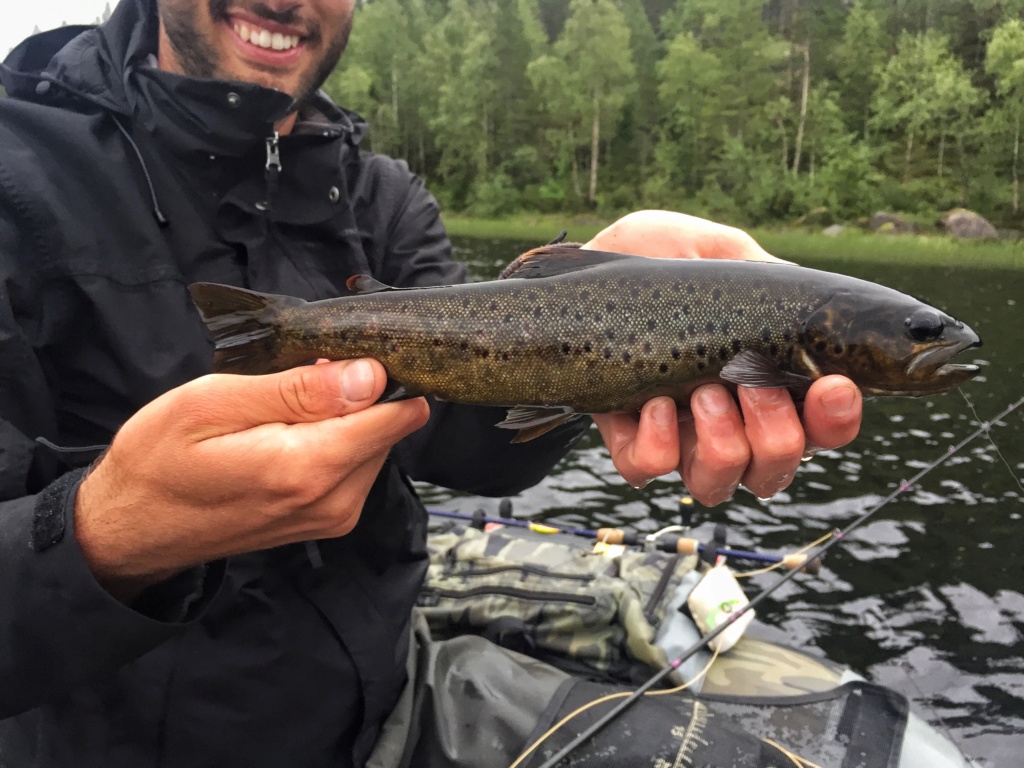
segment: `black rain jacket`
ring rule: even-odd
[[[155,70],[156,0],[124,0],[106,25],[63,29],[30,38],[10,54],[0,72],[9,98],[0,99],[0,766],[151,767],[351,766],[363,762],[404,682],[409,615],[425,568],[425,512],[408,482],[410,477],[480,494],[511,494],[541,479],[582,429],[562,428],[525,446],[510,445],[498,410],[433,403],[430,423],[396,448],[375,484],[356,529],[347,537],[237,557],[186,573],[146,591],[129,607],[112,598],[95,582],[76,543],[72,509],[82,469],[132,413],[165,391],[209,371],[213,348],[185,289],[193,281],[214,281],[316,300],[345,294],[345,279],[360,272],[401,287],[463,281],[464,269],[452,261],[436,202],[403,163],[359,150],[363,120],[318,96],[293,133],[279,140],[280,170],[266,161],[273,123],[293,107],[288,96],[249,84],[196,80]]]

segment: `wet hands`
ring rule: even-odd
[[[355,526],[368,493],[392,445],[425,423],[430,411],[422,398],[373,406],[385,387],[386,374],[378,362],[362,360],[306,366],[267,376],[209,375],[172,390],[141,409],[117,434],[107,454],[80,486],[75,509],[76,535],[94,575],[114,595],[126,600],[143,588],[189,567],[230,555],[264,549],[299,541],[345,535]]]
[[[678,469],[691,495],[705,505],[715,505],[730,498],[741,484],[760,497],[770,497],[790,484],[805,451],[838,448],[853,439],[859,430],[862,404],[859,389],[843,376],[826,376],[814,382],[804,400],[802,420],[786,390],[739,388],[737,400],[723,385],[709,384],[698,388],[691,397],[689,413],[677,414],[675,403],[668,397],[655,398],[645,404],[638,419],[630,414],[610,414],[593,416],[619,473],[631,484],[640,488],[652,479]],[[769,261],[776,260],[740,230],[682,214],[660,211],[643,211],[625,216],[601,232],[584,247],[642,255],[675,258],[729,258]]]

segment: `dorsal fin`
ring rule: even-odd
[[[529,251],[516,258],[502,273],[499,279],[548,277],[586,269],[614,261],[642,258],[638,256],[618,253],[582,249],[578,243],[569,243],[543,246]]]
[[[363,274],[358,274],[350,276],[346,281],[346,286],[352,293],[357,295],[390,291],[395,289],[377,280],[369,275]]]

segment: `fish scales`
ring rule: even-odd
[[[348,281],[356,295],[312,303],[211,284],[196,284],[189,288],[217,344],[215,370],[250,374],[272,372],[318,359],[375,358],[384,365],[392,382],[406,395],[429,394],[454,402],[514,408],[502,426],[517,428],[552,421],[565,414],[634,411],[650,398],[664,394],[684,405],[693,389],[705,382],[722,381],[735,385],[785,387],[800,395],[815,378],[831,373],[847,374],[868,395],[919,395],[949,390],[973,376],[977,366],[947,364],[953,355],[981,341],[965,324],[907,295],[864,280],[787,264],[731,261],[657,259],[552,246],[526,253],[509,269],[507,279],[435,288],[393,289],[360,275]]]
[[[304,359],[314,356],[333,359],[367,356],[380,360],[394,380],[447,400],[476,404],[568,406],[581,413],[636,408],[654,393],[683,398],[702,381],[714,380],[725,363],[743,349],[754,349],[781,361],[793,355],[797,324],[813,309],[811,298],[783,274],[760,276],[745,270],[678,276],[671,262],[652,260],[641,269],[617,263],[544,279],[468,284],[439,290],[393,291],[356,296],[328,305],[311,304],[281,311],[280,326],[291,328],[285,348]]]

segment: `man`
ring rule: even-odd
[[[376,361],[334,362],[261,377],[208,376],[212,347],[185,289],[193,281],[216,281],[317,300],[342,294],[346,277],[361,272],[400,286],[461,281],[464,270],[452,261],[435,202],[403,164],[358,150],[365,124],[316,92],[346,45],[355,0],[124,0],[103,28],[64,28],[26,41],[6,60],[1,76],[10,98],[0,102],[0,483],[0,663],[0,766],[342,766],[362,764],[403,684],[410,611],[424,570],[424,515],[408,477],[484,494],[511,494],[541,479],[582,428],[564,427],[526,445],[510,446],[498,411],[413,400],[376,405],[386,374]],[[803,428],[786,393],[743,391],[739,409],[724,389],[710,386],[694,396],[693,420],[678,424],[673,402],[656,398],[640,414],[595,418],[622,475],[635,486],[678,467],[692,492],[708,504],[728,498],[741,482],[763,497],[787,485],[804,449],[839,446],[853,437],[859,425],[860,395],[850,382],[835,377],[816,383],[805,404]],[[742,233],[672,214],[642,213],[620,220],[591,243],[598,247],[670,256],[767,257]]]

